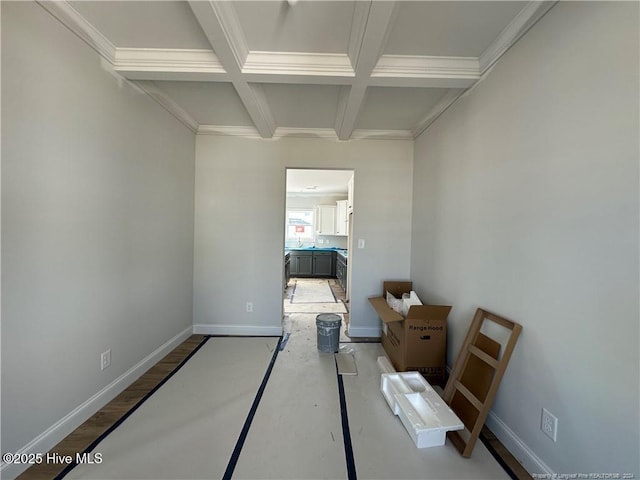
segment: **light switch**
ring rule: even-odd
[[[361,249],[365,248],[365,240],[363,239],[358,239],[358,248]]]

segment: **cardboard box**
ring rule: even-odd
[[[430,383],[444,386],[445,381],[447,317],[452,307],[435,305],[412,305],[405,318],[388,306],[386,299],[386,291],[400,299],[404,293],[409,293],[412,289],[412,281],[384,281],[382,296],[368,298],[383,324],[381,343],[396,371],[420,371]]]

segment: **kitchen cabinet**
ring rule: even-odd
[[[326,277],[334,277],[334,258],[335,252],[330,252],[313,252],[313,276]]]
[[[291,276],[291,255],[290,253],[286,253],[284,259],[284,289],[286,290],[287,287]]]
[[[347,202],[348,200],[347,209],[347,213],[349,214],[353,213],[353,207],[354,185],[354,178],[352,175],[350,179],[348,182],[348,195]]]
[[[322,235],[335,235],[335,228],[336,206],[332,205],[318,205],[316,208],[316,230],[317,234]]]
[[[322,251],[304,250],[300,251],[294,250],[290,252],[289,268],[291,277],[335,277],[335,261],[336,255],[335,251]]]
[[[335,269],[336,273],[336,277],[339,283],[342,287],[346,293],[347,287],[347,258],[338,252],[336,255],[336,265]]]
[[[290,276],[311,276],[313,273],[313,252],[309,251],[291,251],[290,254]]]
[[[335,235],[340,236],[348,236],[348,200],[338,200],[336,207],[336,218]]]

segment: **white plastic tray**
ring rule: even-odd
[[[463,423],[419,372],[401,372],[401,373],[381,374],[381,392],[392,410],[399,418],[417,447],[421,448],[445,445],[446,431],[460,430],[464,428]]]

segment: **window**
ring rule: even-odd
[[[287,209],[286,216],[286,236],[285,241],[290,245],[313,242],[314,238],[313,226],[314,224],[314,214],[313,210],[307,209]]]

